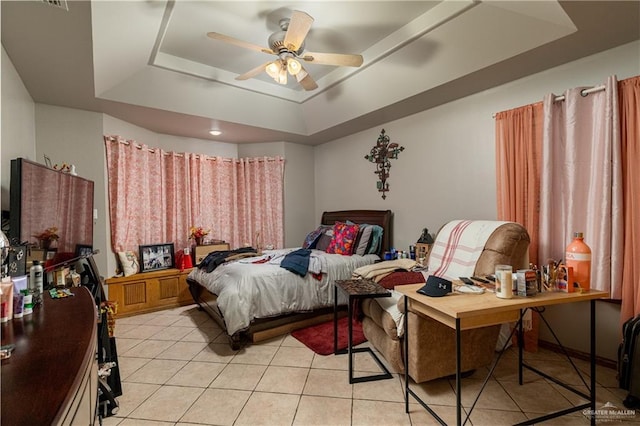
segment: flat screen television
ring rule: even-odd
[[[44,165],[20,158],[11,161],[9,234],[12,239],[39,245],[37,235],[52,227],[57,228],[59,237],[52,247],[59,253],[75,253],[78,246],[93,246],[93,223],[94,185],[93,181],[52,169]]]

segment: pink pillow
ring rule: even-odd
[[[327,253],[332,253],[346,255],[352,255],[354,248],[354,243],[359,231],[359,226],[356,224],[351,225],[341,222],[336,222],[334,225],[334,234],[329,245],[326,250]]]

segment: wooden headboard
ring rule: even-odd
[[[321,224],[326,225],[332,225],[338,221],[343,222],[349,220],[355,223],[364,223],[381,226],[383,229],[383,239],[380,253],[376,253],[383,259],[382,253],[390,250],[393,240],[392,217],[394,216],[390,210],[345,210],[343,211],[324,212],[322,215]]]

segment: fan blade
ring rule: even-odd
[[[314,79],[311,77],[303,66],[296,76],[297,80],[303,88],[307,91],[313,90],[318,88],[318,86]]]
[[[306,36],[308,33],[314,20],[312,17],[304,12],[294,10],[291,17],[288,28],[283,43],[285,47],[294,52],[298,51],[302,45]]]
[[[252,50],[269,54],[276,54],[270,49],[264,48],[260,46],[247,42],[228,36],[214,32],[208,32],[207,36],[213,39],[221,41],[235,45],[239,47],[250,49]]]
[[[363,62],[363,58],[361,55],[349,54],[321,53],[311,52],[305,52],[304,55],[299,58],[310,63],[328,65],[360,67]]]
[[[246,80],[250,78],[252,78],[256,76],[265,70],[266,66],[271,62],[267,62],[243,74],[236,77],[235,79],[238,80]]]

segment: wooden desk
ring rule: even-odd
[[[2,424],[21,425],[55,425],[64,424],[93,425],[95,421],[98,386],[96,353],[97,339],[97,313],[94,299],[85,286],[70,289],[76,296],[53,300],[46,291],[43,297],[43,305],[36,306],[32,314],[2,324],[2,345],[15,343],[15,349],[10,358],[2,360],[1,408]]]
[[[572,412],[590,408],[594,413],[596,400],[595,359],[595,300],[608,297],[608,293],[594,290],[584,293],[545,292],[532,297],[521,297],[515,296],[511,299],[499,299],[494,293],[486,292],[481,295],[453,293],[443,297],[429,297],[416,292],[425,284],[397,286],[395,290],[405,295],[405,313],[410,310],[430,317],[456,330],[456,398],[457,424],[462,425],[461,410],[461,382],[460,361],[461,357],[460,332],[464,330],[505,323],[519,321],[527,309],[560,304],[589,301],[591,305],[590,338],[591,383],[590,388],[589,403],[527,421],[520,424],[532,424]],[[443,420],[424,403],[409,387],[408,359],[408,339],[405,338],[404,358],[405,368],[405,410],[409,413],[409,395],[411,395],[441,423],[445,424]],[[544,374],[524,364],[522,358],[522,345],[519,345],[519,381],[522,385],[522,367],[529,368],[539,374]],[[405,337],[407,334],[408,316],[405,316]],[[498,358],[490,370],[489,375],[493,373]],[[595,426],[595,416],[591,416],[591,424]],[[521,321],[518,332],[522,333]]]

